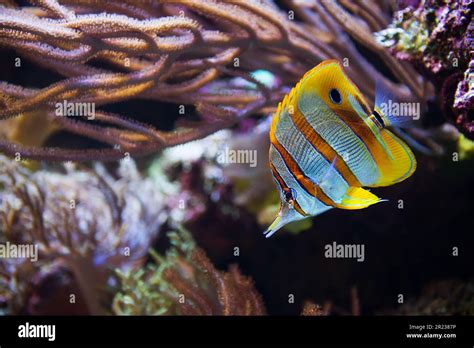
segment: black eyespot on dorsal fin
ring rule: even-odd
[[[284,191],[286,201],[289,202],[294,201],[296,198],[297,193],[296,192],[293,188],[285,188]]]
[[[383,119],[376,109],[374,109],[373,114],[373,115],[377,121],[381,126],[383,128],[385,128],[385,124]]]

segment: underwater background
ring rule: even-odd
[[[0,313],[7,315],[91,314],[134,315],[474,315],[474,276],[472,182],[474,166],[472,1],[425,0],[381,1],[104,1],[75,0],[25,1],[0,0],[0,245],[33,245],[38,247],[38,260],[8,256],[0,251]],[[404,182],[372,191],[389,201],[361,210],[335,210],[289,225],[268,240],[263,234],[281,205],[268,163],[270,120],[279,103],[306,72],[325,59],[337,59],[371,104],[380,85],[400,103],[417,103],[422,111],[416,127],[395,130],[412,148],[418,163],[415,173]],[[364,245],[364,260],[325,257],[325,247],[334,243]]]

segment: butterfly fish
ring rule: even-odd
[[[408,146],[386,127],[392,125],[393,119],[386,115],[376,105],[372,111],[365,98],[355,84],[350,80],[337,60],[326,60],[306,73],[300,81],[282,101],[272,119],[270,130],[270,147],[269,154],[271,171],[280,193],[281,206],[277,217],[264,234],[268,238],[285,225],[291,222],[318,215],[333,208],[354,210],[366,208],[383,200],[364,188],[388,186],[402,181],[411,176],[416,168],[416,159]]]

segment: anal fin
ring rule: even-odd
[[[340,208],[350,210],[362,209],[385,200],[381,199],[367,190],[359,187],[350,187],[345,194],[340,204]]]

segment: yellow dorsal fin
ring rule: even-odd
[[[324,67],[328,65],[336,65],[340,67],[341,67],[341,65],[339,61],[335,59],[329,59],[324,61],[323,61],[308,71],[304,74],[301,80],[303,80],[317,71]]]
[[[272,118],[270,129],[270,132],[274,134],[277,125],[282,111],[288,108],[290,103],[294,102],[293,98],[296,93],[296,92],[299,87],[300,83],[299,82],[296,86],[291,89],[291,90],[278,105],[277,111],[275,113]]]
[[[380,134],[382,139],[385,143],[391,154],[392,158],[386,157],[383,159],[377,161],[380,172],[380,178],[373,184],[367,186],[372,187],[388,186],[402,181],[411,176],[416,168],[416,160],[414,155],[408,146],[403,141],[390,131],[386,129],[383,129]]]

